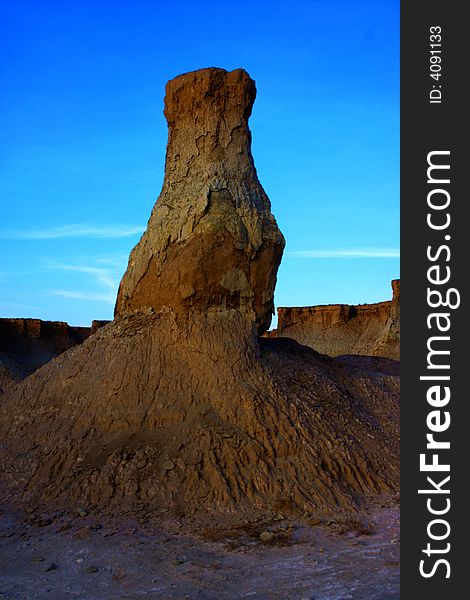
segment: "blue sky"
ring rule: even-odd
[[[399,2],[394,0],[358,1],[286,1],[238,0],[212,1],[152,0],[0,0],[0,317],[34,317],[87,325],[94,319],[112,319],[115,294],[130,251],[139,239],[162,185],[167,129],[162,112],[165,81],[179,74],[202,67],[245,68],[257,82],[258,94],[250,124],[253,135],[253,152],[259,177],[271,200],[273,211],[287,242],[275,296],[276,306],[374,302],[391,297],[390,280],[399,276]]]

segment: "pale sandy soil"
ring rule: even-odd
[[[399,600],[399,531],[398,510],[382,508],[372,515],[374,527],[362,530],[339,532],[327,527],[312,527],[284,520],[216,534],[209,528],[200,535],[188,534],[184,525],[169,521],[159,527],[142,525],[124,517],[118,524],[95,518],[91,515],[69,519],[59,515],[48,522],[22,522],[6,510],[1,516],[0,549],[0,599],[17,600],[65,600],[72,599],[95,600],[193,599],[206,600],[256,598],[270,600]],[[277,532],[273,541],[264,544],[258,537],[259,528]]]

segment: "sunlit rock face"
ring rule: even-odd
[[[400,280],[392,280],[393,297],[391,301],[386,301],[374,304],[363,304],[355,306],[341,304],[304,307],[278,307],[278,328],[266,334],[272,337],[289,337],[324,354],[332,356],[349,355],[378,356],[400,361]]]
[[[162,190],[141,240],[131,253],[127,270],[121,282],[114,314],[151,308],[158,311],[169,309],[177,313],[204,312],[210,309],[237,309],[256,325],[260,334],[269,327],[273,310],[273,296],[277,272],[284,246],[284,239],[271,212],[269,200],[258,179],[251,152],[251,136],[248,124],[256,94],[255,83],[243,69],[230,72],[215,67],[183,74],[167,83],[164,112],[169,129],[164,182]]]

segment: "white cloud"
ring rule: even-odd
[[[373,258],[400,258],[400,250],[396,248],[339,248],[337,249],[309,250],[299,251],[290,251],[286,252],[287,255],[302,258]]]
[[[111,270],[99,267],[64,264],[59,262],[49,262],[47,264],[48,268],[57,269],[88,274],[94,277],[97,282],[104,287],[114,292],[116,291],[119,282],[116,275],[111,272]]]
[[[93,281],[87,287],[86,291],[63,289],[54,289],[47,292],[51,295],[80,300],[104,302],[114,304],[116,299],[117,291],[121,274],[117,264],[110,259],[110,263],[113,268],[108,268],[76,264],[68,264],[55,261],[50,261],[45,264],[46,268],[51,269],[67,271],[89,275]],[[102,264],[106,264],[106,256],[96,260]],[[97,291],[92,290],[97,287]]]
[[[81,300],[103,302],[111,304],[114,304],[116,299],[116,294],[108,293],[94,293],[82,292],[70,290],[50,290],[49,294],[54,296],[58,296],[71,299],[77,299]]]
[[[94,262],[102,265],[106,265],[121,269],[125,268],[127,264],[129,256],[128,254],[122,254],[120,255],[116,255],[108,256],[100,256],[90,259]]]
[[[120,224],[101,226],[92,226],[75,224],[55,227],[49,229],[8,231],[0,233],[0,238],[7,239],[19,239],[40,240],[70,238],[100,238],[105,239],[129,237],[144,232],[145,226],[124,225]]]

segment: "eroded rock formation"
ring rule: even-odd
[[[400,280],[392,280],[393,300],[374,304],[350,305],[329,305],[293,308],[278,308],[278,328],[268,333],[269,337],[289,337],[322,353],[331,356],[350,355],[380,356],[396,360],[400,360]]]
[[[254,98],[255,85],[243,70],[206,69],[181,76],[168,83],[165,110],[170,130],[164,186],[145,233],[132,255],[120,288],[114,321],[37,371],[5,396],[0,412],[4,489],[14,501],[41,506],[93,506],[98,509],[168,511],[185,514],[206,511],[266,514],[278,510],[300,516],[334,516],[358,509],[370,495],[394,493],[398,488],[398,377],[381,363],[355,364],[326,358],[292,340],[257,338],[269,323],[274,285],[283,242],[252,164],[247,121]]]
[[[284,240],[270,210],[270,202],[257,177],[251,152],[251,139],[248,123],[256,93],[255,83],[244,70],[203,69],[176,77],[167,84],[164,112],[169,128],[164,185],[143,237],[131,253],[128,268],[119,288],[115,314],[137,309],[153,308],[158,311],[169,308],[181,314],[186,314],[190,309],[204,314],[208,309],[235,308],[244,312],[256,325],[261,334],[269,327],[273,310],[273,297],[277,271],[282,255]]]

